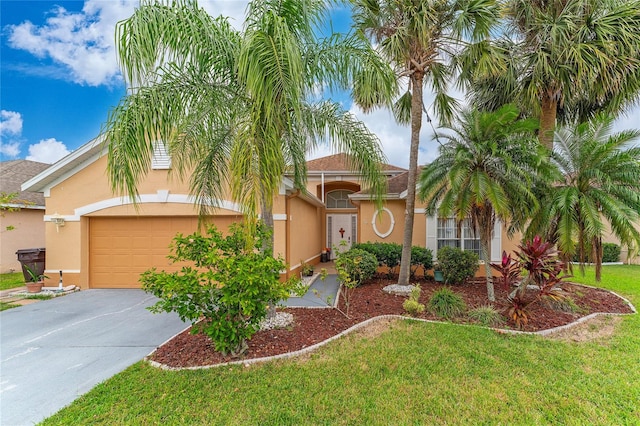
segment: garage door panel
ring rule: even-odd
[[[171,272],[179,270],[181,265],[177,264],[172,264],[168,258],[170,244],[177,233],[190,234],[197,229],[198,221],[196,217],[169,218],[155,217],[124,218],[110,217],[106,218],[91,218],[90,223],[89,262],[90,288],[138,288],[142,285],[138,282],[140,274],[152,267]]]

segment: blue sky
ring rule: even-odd
[[[118,0],[56,1],[0,0],[0,59],[0,160],[4,161],[19,158],[52,163],[97,136],[110,110],[126,92],[117,66],[114,48],[114,30],[116,22],[131,15],[138,1]],[[390,163],[404,167],[408,165],[409,128],[397,126],[387,111],[377,111],[366,115],[351,105],[351,111],[379,136]],[[199,4],[213,15],[229,16],[239,28],[242,22],[247,0],[204,1]],[[432,130],[425,120],[423,127],[420,162],[428,161],[436,156],[435,142],[431,140]],[[636,108],[617,121],[616,130],[640,127],[640,108]],[[329,154],[331,150],[327,147],[310,154],[309,159]],[[337,28],[344,24],[344,13],[338,16]]]

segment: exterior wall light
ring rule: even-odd
[[[51,222],[52,222],[56,225],[56,229],[58,233],[59,232],[59,228],[64,226],[65,224],[65,220],[64,216],[61,215],[56,212],[55,214],[51,215]]]

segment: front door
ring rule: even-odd
[[[327,245],[331,250],[331,259],[335,259],[337,252],[343,252],[349,250],[352,244],[356,241],[357,215],[353,214],[331,214],[327,216]]]

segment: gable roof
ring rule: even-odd
[[[96,161],[106,150],[106,148],[103,143],[103,138],[99,136],[83,145],[43,171],[22,184],[22,190],[26,191],[43,192],[47,195],[50,188],[62,180],[74,174]]]
[[[391,177],[387,180],[387,199],[393,198],[402,199],[406,198],[408,185],[408,171],[404,171],[404,172],[395,176]],[[367,190],[363,190],[353,194],[348,198],[358,200],[369,199],[369,194]],[[418,167],[417,175],[419,177],[423,167]]]
[[[13,160],[0,163],[0,191],[7,194],[14,193],[18,193],[14,203],[9,204],[12,206],[25,208],[40,209],[44,208],[44,197],[42,193],[22,190],[21,185],[26,181],[32,178],[47,169],[50,165],[48,164],[26,160]]]
[[[340,153],[323,157],[307,161],[307,172],[311,174],[322,173],[328,173],[337,172],[341,173],[350,172],[351,170],[348,164],[348,158],[346,153]],[[388,164],[382,164],[382,170],[388,174],[395,175],[406,171],[405,169]]]

